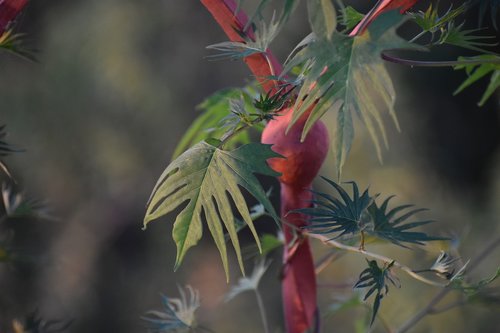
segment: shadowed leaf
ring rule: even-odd
[[[375,295],[372,310],[372,316],[370,325],[372,325],[380,306],[381,301],[388,292],[389,291],[388,282],[400,289],[400,283],[396,276],[392,274],[391,269],[393,262],[387,264],[380,268],[375,260],[367,261],[369,267],[362,271],[357,282],[354,286],[354,288],[367,288],[368,290],[365,295],[363,300],[365,301],[373,294]]]
[[[413,207],[413,205],[404,205],[396,207],[388,211],[388,203],[393,196],[389,196],[379,207],[374,201],[368,208],[368,212],[372,218],[373,226],[372,230],[368,228],[366,230],[367,233],[379,238],[387,240],[399,246],[407,247],[401,243],[410,243],[423,245],[425,241],[446,240],[446,238],[430,236],[422,232],[408,231],[411,229],[433,222],[429,220],[406,223],[406,220],[413,216],[414,214],[427,209],[412,209],[408,211],[407,209]]]

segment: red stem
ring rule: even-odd
[[[316,283],[314,265],[308,240],[299,232],[294,233],[288,223],[301,227],[307,219],[301,214],[287,214],[292,210],[309,206],[312,195],[308,188],[302,188],[298,186],[290,186],[281,182],[281,216],[288,224],[283,225],[287,245],[284,250],[284,271],[282,284],[283,300],[286,327],[288,333],[302,333],[315,326],[315,317],[317,313],[316,296]],[[237,6],[234,0],[201,0],[231,41],[242,42],[243,40],[237,31],[242,31],[248,22],[248,18],[242,10],[235,14]],[[279,75],[282,71],[282,66],[268,49],[265,54],[255,54],[245,58],[245,62],[266,92],[277,90],[279,82],[269,80],[268,77],[272,75]],[[250,38],[254,37],[251,28],[244,33]],[[294,241],[295,233],[297,237],[297,242]]]
[[[235,15],[237,4],[234,0],[201,0],[202,3],[208,10],[232,42],[245,42],[238,32],[243,32],[244,29],[248,22],[248,16],[241,10]],[[265,54],[260,53],[254,54],[243,59],[261,85],[265,92],[276,91],[277,82],[268,79],[269,76],[278,75],[282,73],[282,66],[271,51],[267,50]],[[254,40],[254,32],[250,26],[244,33],[250,38]]]

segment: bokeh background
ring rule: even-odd
[[[34,198],[43,199],[55,220],[18,219],[9,222],[15,231],[15,246],[29,258],[29,262],[0,265],[0,332],[11,332],[10,323],[34,311],[46,319],[72,320],[69,332],[146,332],[140,317],[147,310],[161,308],[160,292],[177,298],[177,286],[189,284],[200,290],[202,302],[197,321],[217,332],[258,332],[262,330],[254,297],[247,293],[227,304],[221,300],[228,288],[216,249],[208,237],[190,251],[183,266],[175,274],[172,270],[176,250],[170,235],[174,216],[166,216],[141,232],[145,205],[154,183],[167,164],[181,136],[198,113],[195,106],[214,91],[230,86],[242,86],[252,79],[241,62],[210,62],[204,46],[226,40],[223,34],[198,0],[147,0],[32,1],[19,19],[18,30],[27,34],[27,45],[38,50],[36,64],[5,53],[0,54],[0,124],[7,124],[8,141],[25,150],[6,159],[17,181],[16,188]],[[379,164],[372,145],[358,122],[356,140],[345,168],[344,178],[370,187],[372,193],[397,194],[394,203],[414,203],[431,211],[422,215],[438,221],[426,231],[460,239],[455,243],[464,259],[472,258],[488,241],[499,234],[500,196],[500,96],[497,92],[482,109],[476,106],[487,83],[482,81],[454,98],[452,94],[465,77],[464,72],[447,69],[420,69],[388,64],[398,94],[396,108],[403,133],[398,133],[388,120],[390,149],[384,152],[384,165]],[[426,317],[413,332],[499,332],[499,306],[468,305],[438,316]],[[352,286],[365,264],[362,257],[350,254],[342,257],[319,275],[320,305],[326,314],[332,304],[353,294]],[[403,288],[394,290],[384,299],[380,314],[394,329],[425,305],[437,290],[399,274]],[[272,254],[274,264],[264,278],[262,288],[273,333],[282,331],[279,279],[280,253]],[[309,31],[305,9],[302,5],[271,47],[281,60]],[[390,255],[415,267],[429,265],[445,244],[430,245],[427,252],[374,245],[373,250]],[[367,310],[361,306],[324,318],[323,332],[354,332],[357,320],[366,320]],[[493,274],[500,261],[498,249],[470,274],[472,281]],[[432,54],[435,59],[452,59],[465,52],[443,47]],[[375,1],[344,1],[365,13]],[[320,173],[333,179],[335,174],[331,158]],[[257,221],[259,232],[274,230],[271,220]],[[470,12],[466,24],[476,27],[478,12]],[[236,282],[239,273],[233,259],[231,284]],[[277,194],[278,182],[265,178],[266,187],[273,186]],[[415,27],[407,26],[400,31],[410,37]],[[244,7],[252,10],[258,2],[247,0]],[[372,328],[376,332],[387,331],[379,322]],[[244,244],[251,245],[251,239],[243,232]],[[318,258],[325,250],[316,243]],[[442,8],[447,8],[452,1],[441,1]],[[281,1],[271,1],[279,9]],[[499,35],[490,28],[487,33]]]

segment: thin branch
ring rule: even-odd
[[[430,302],[422,309],[399,328],[395,333],[402,333],[406,332],[416,324],[423,318],[427,315],[430,314],[435,307],[448,293],[454,289],[448,287],[442,290],[432,298]],[[500,237],[498,237],[489,244],[472,260],[470,262],[468,269],[469,272],[476,268],[494,249],[500,245]]]
[[[386,61],[402,65],[414,67],[453,67],[459,65],[469,65],[492,64],[496,64],[500,65],[500,58],[496,59],[475,59],[452,61],[421,61],[417,60],[405,59],[390,55],[384,52],[381,53],[381,58]]]
[[[358,247],[350,246],[346,245],[322,235],[310,233],[308,233],[308,236],[319,240],[328,245],[344,250],[351,252],[359,253],[364,255],[367,257],[378,260],[387,263],[395,262],[392,265],[406,273],[413,278],[429,285],[444,288],[449,284],[440,283],[429,279],[416,273],[409,267],[396,261],[391,258],[381,255],[367,251]]]
[[[265,306],[260,293],[258,290],[259,289],[254,289],[256,296],[257,301],[259,310],[263,325],[264,329],[264,333],[268,333],[270,332],[269,329],[266,314]]]

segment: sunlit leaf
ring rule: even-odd
[[[338,199],[328,194],[320,192],[314,191],[316,198],[313,202],[315,206],[311,208],[305,208],[296,211],[310,216],[310,224],[305,228],[311,232],[321,234],[339,233],[335,238],[341,237],[346,234],[357,233],[363,229],[363,220],[365,211],[371,203],[373,199],[369,196],[367,188],[360,196],[357,184],[351,181],[353,192],[352,197],[339,185],[328,179],[321,177],[326,181],[337,191],[341,199]]]
[[[478,103],[479,106],[483,106],[486,102],[500,86],[500,56],[485,54],[474,57],[460,57],[458,61],[477,60],[483,60],[486,62],[482,64],[462,64],[454,67],[455,70],[464,69],[468,77],[457,89],[454,93],[455,95],[463,91],[463,90],[487,75],[491,75],[489,83],[481,99]],[[496,60],[496,63],[491,62]]]
[[[410,243],[423,245],[425,241],[444,240],[447,238],[429,236],[422,232],[409,231],[411,229],[433,222],[432,220],[416,221],[410,223],[406,223],[406,220],[418,213],[427,209],[414,209],[407,211],[407,209],[413,207],[413,205],[406,205],[398,206],[388,211],[388,202],[394,197],[390,195],[379,207],[374,201],[368,208],[368,212],[372,219],[373,225],[373,229],[367,228],[366,232],[376,237],[387,240],[397,245],[407,247],[402,243]]]
[[[248,144],[231,151],[223,150],[217,147],[220,141],[213,140],[209,142],[201,142],[196,145],[181,155],[168,166],[159,179],[148,203],[144,224],[145,228],[149,222],[171,212],[184,203],[188,203],[177,216],[173,229],[173,237],[177,247],[177,254],[175,268],[178,268],[189,248],[197,244],[202,235],[202,218],[204,214],[206,222],[219,251],[228,278],[228,262],[223,227],[227,230],[236,253],[242,272],[243,268],[241,252],[235,225],[235,219],[229,198],[231,198],[237,210],[250,229],[260,248],[260,243],[240,187],[244,188],[262,204],[270,215],[277,221],[278,219],[273,207],[254,174],[255,173],[272,176],[279,176],[266,163],[267,159],[281,156],[271,150],[270,145],[256,144]]]
[[[389,282],[398,288],[400,288],[400,283],[396,276],[392,274],[391,269],[394,262],[387,264],[380,268],[375,260],[367,261],[369,267],[362,271],[357,282],[354,286],[354,288],[369,288],[365,295],[363,300],[365,301],[373,294],[375,295],[372,310],[372,316],[370,326],[373,322],[379,309],[381,301],[388,292],[389,290],[388,284]]]
[[[142,319],[147,322],[149,331],[154,333],[173,332],[187,332],[196,325],[195,311],[200,307],[200,299],[199,292],[188,285],[186,288],[187,294],[183,289],[179,287],[180,298],[170,298],[162,294],[163,309],[161,311],[153,310],[146,312]]]
[[[392,11],[383,14],[369,26],[368,31],[357,37],[352,38],[334,31],[331,40],[310,35],[297,47],[285,66],[286,73],[299,64],[305,64],[306,77],[299,92],[290,127],[312,108],[303,130],[302,141],[315,122],[327,112],[332,112],[336,115],[334,123],[330,125],[332,129],[332,138],[336,164],[340,176],[341,170],[352,144],[354,133],[352,114],[354,113],[361,119],[369,133],[380,160],[382,160],[381,141],[387,146],[387,139],[382,117],[383,112],[389,114],[399,130],[399,126],[394,112],[395,90],[391,79],[380,56],[382,51],[389,49],[422,49],[422,47],[407,42],[396,34],[396,30],[406,19],[396,11]]]

